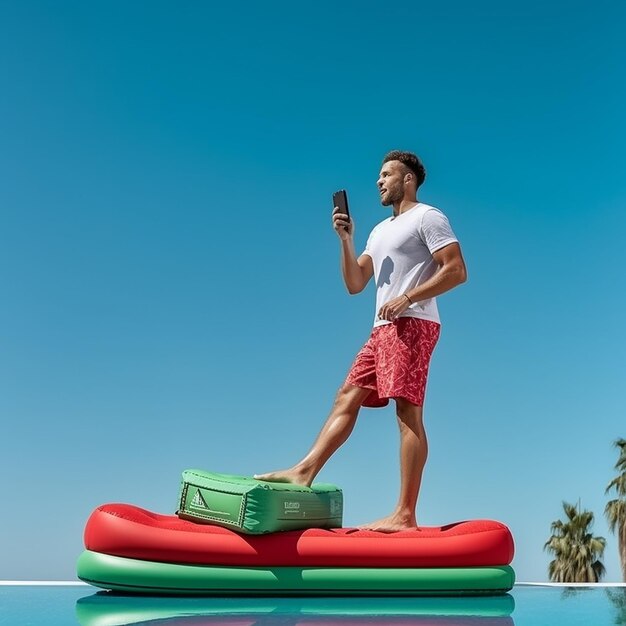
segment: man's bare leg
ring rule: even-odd
[[[428,451],[427,437],[423,424],[423,408],[401,398],[396,398],[398,424],[400,429],[400,457],[401,477],[400,494],[397,506],[390,516],[359,527],[361,528],[389,532],[417,528],[416,507],[424,467],[426,462]]]
[[[288,469],[254,476],[256,479],[275,482],[288,482],[307,486],[311,485],[315,477],[329,458],[347,439],[351,433],[355,424],[361,404],[369,394],[370,390],[349,385],[345,385],[339,390],[331,412],[310,451],[300,462]]]

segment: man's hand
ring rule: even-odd
[[[347,215],[339,212],[341,210],[335,206],[332,215],[333,227],[337,233],[341,240],[346,240],[353,236],[354,233],[353,222]]]
[[[382,306],[378,313],[378,318],[392,322],[401,314],[408,309],[411,304],[407,296],[402,295],[389,301]]]

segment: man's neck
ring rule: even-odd
[[[396,217],[401,214],[411,209],[419,203],[416,196],[413,198],[405,198],[398,203],[394,203],[393,208],[393,217]]]

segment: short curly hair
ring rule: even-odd
[[[390,161],[398,161],[400,162],[415,174],[418,188],[422,185],[426,177],[426,171],[422,162],[416,154],[409,152],[397,150],[393,150],[386,154],[382,162],[383,164]]]

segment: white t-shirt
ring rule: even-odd
[[[380,223],[372,230],[363,253],[372,258],[376,285],[376,307],[374,327],[391,323],[377,318],[377,314],[383,304],[403,294],[409,290],[423,283],[435,273],[437,265],[431,254],[457,240],[446,216],[436,208],[420,202],[414,207],[395,217],[388,218]],[[401,316],[414,317],[440,322],[437,306],[435,297],[412,304]]]

